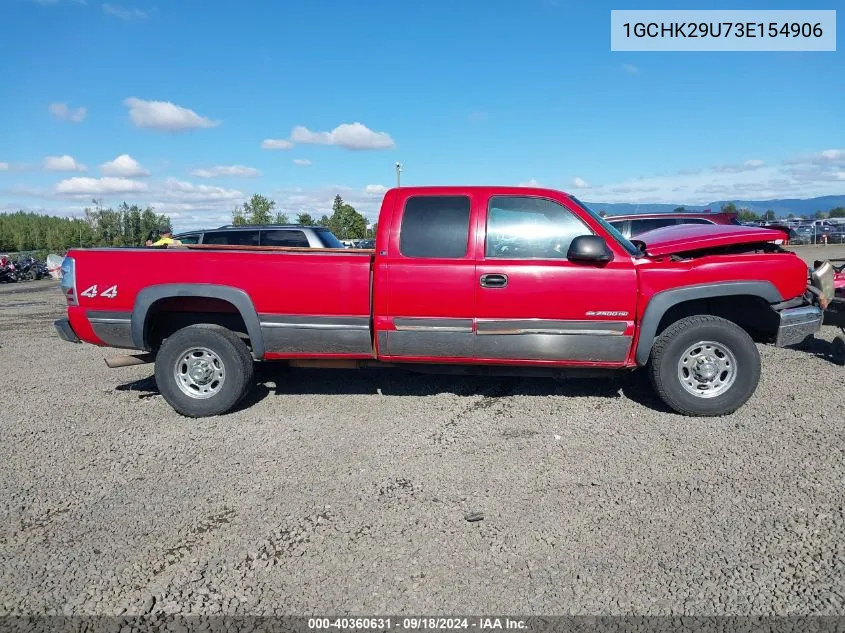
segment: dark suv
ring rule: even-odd
[[[329,229],[319,226],[288,225],[278,224],[264,224],[262,225],[226,225],[219,228],[181,233],[173,237],[184,244],[229,245],[266,246],[316,248],[344,248],[343,245]]]

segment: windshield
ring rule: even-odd
[[[570,195],[570,199],[578,205],[604,228],[630,255],[635,256],[640,255],[639,249],[627,239],[623,235],[620,231],[615,228],[597,213],[590,208],[585,203]]]
[[[326,248],[344,248],[344,246],[330,230],[326,229],[316,229],[316,233],[320,240]]]

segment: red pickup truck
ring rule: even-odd
[[[155,378],[161,394],[178,413],[194,417],[222,414],[235,406],[251,386],[254,361],[283,361],[295,366],[355,367],[394,366],[426,370],[511,374],[570,373],[574,369],[627,370],[645,366],[660,397],[675,411],[688,415],[715,416],[730,413],[747,401],[759,384],[760,360],[755,341],[786,345],[798,343],[821,328],[825,295],[808,282],[808,268],[799,257],[773,243],[784,237],[780,231],[740,226],[681,225],[654,230],[631,242],[575,197],[556,190],[515,187],[405,187],[388,190],[382,202],[374,250],[195,245],[161,248],[101,248],[70,251],[64,261],[61,285],[67,297],[67,318],[55,322],[63,340],[146,351],[128,363],[155,361]]]

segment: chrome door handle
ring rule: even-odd
[[[503,288],[507,286],[508,280],[507,275],[495,273],[485,274],[480,276],[480,285],[485,288]]]

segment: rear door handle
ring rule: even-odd
[[[480,276],[480,286],[487,288],[503,288],[507,286],[508,279],[506,274],[490,273],[492,274],[485,274]]]

